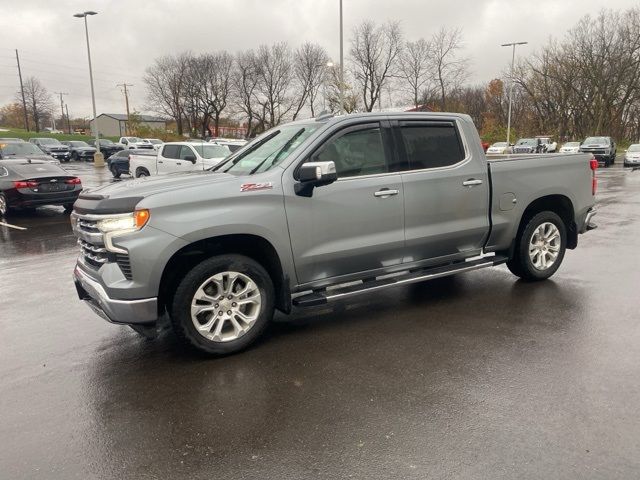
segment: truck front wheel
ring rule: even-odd
[[[179,283],[170,306],[170,315],[174,332],[185,343],[207,354],[222,355],[233,353],[245,348],[255,341],[264,331],[273,316],[275,295],[273,283],[267,271],[258,263],[247,257],[233,254],[211,257],[190,270]]]
[[[564,257],[566,249],[566,228],[564,222],[556,213],[549,211],[543,211],[532,217],[517,236],[513,256],[507,263],[509,270],[515,275],[527,281],[535,281],[544,280],[552,276],[558,269]]]

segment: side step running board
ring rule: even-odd
[[[396,277],[388,277],[378,280],[368,281],[353,285],[322,290],[299,296],[293,299],[292,304],[299,307],[306,307],[322,305],[332,301],[360,294],[372,292],[391,287],[415,283],[447,276],[502,264],[509,259],[505,256],[498,255],[465,262],[461,262],[440,267],[425,269],[403,274]]]

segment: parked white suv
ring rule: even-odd
[[[216,165],[231,153],[230,149],[226,146],[213,144],[205,142],[200,143],[186,142],[172,142],[164,144],[156,156],[148,155],[130,155],[130,172],[136,178],[145,176],[184,172],[199,170],[205,170]]]
[[[142,139],[138,137],[121,137],[118,143],[122,144],[125,149],[153,149],[153,144],[146,142]]]

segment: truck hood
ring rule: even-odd
[[[112,214],[132,212],[141,201],[156,194],[171,193],[170,197],[174,198],[174,192],[182,192],[186,189],[203,186],[210,187],[214,184],[223,185],[227,183],[238,182],[238,178],[229,174],[201,171],[197,172],[164,175],[166,176],[148,177],[115,183],[88,190],[83,190],[74,206],[74,211],[81,214]]]
[[[216,184],[231,181],[237,177],[229,174],[204,171],[193,172],[163,175],[141,178],[113,183],[92,189],[83,191],[81,197],[86,196],[108,198],[141,197],[146,197],[155,194],[177,190],[181,190],[186,188],[208,184]]]

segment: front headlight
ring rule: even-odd
[[[114,235],[132,232],[140,229],[147,223],[150,216],[149,210],[143,209],[141,210],[137,210],[133,213],[109,216],[97,221],[97,227],[102,233]]]

